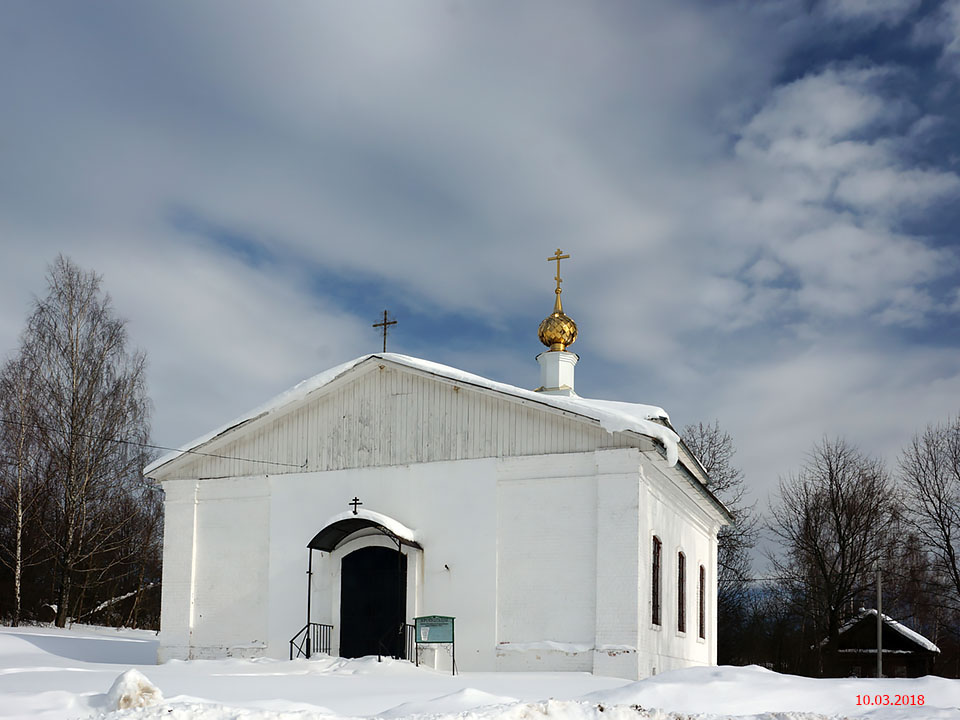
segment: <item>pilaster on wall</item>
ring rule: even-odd
[[[505,671],[590,671],[593,666],[593,642],[595,630],[596,526],[595,454],[591,452],[505,458],[497,464],[497,603],[496,668]]]
[[[239,478],[212,478],[202,480],[199,485],[194,549],[193,612],[191,623],[191,650],[196,657],[245,657],[261,655],[267,646],[268,621],[266,588],[269,584],[269,547],[270,489],[266,475]],[[223,558],[237,558],[226,563]]]
[[[709,651],[708,661],[710,665],[717,665],[718,615],[718,575],[719,571],[717,533],[719,529],[715,527],[712,533],[711,556],[710,567],[714,569],[708,576],[707,625],[708,638],[707,640]]]
[[[162,580],[163,594],[161,610],[161,628],[158,661],[163,662],[170,659],[185,659],[189,656],[193,593],[193,562],[195,543],[196,482],[192,480],[177,480],[164,482],[165,502]]]
[[[639,533],[639,451],[635,449],[596,450],[597,533],[596,584],[596,619],[594,665],[594,674],[639,679],[638,647],[639,641],[640,582]]]

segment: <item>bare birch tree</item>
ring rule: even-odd
[[[42,459],[37,450],[37,434],[31,420],[32,399],[35,388],[35,372],[23,357],[17,357],[7,362],[0,373],[0,464],[0,505],[5,511],[3,525],[0,529],[4,541],[0,543],[0,559],[11,571],[13,578],[13,607],[11,625],[17,626],[21,618],[23,571],[42,557],[43,545],[25,542],[26,532],[42,508],[43,494],[40,479],[43,475],[40,465]]]
[[[85,272],[61,255],[49,269],[47,297],[37,300],[24,334],[21,353],[37,371],[33,411],[37,440],[48,460],[49,516],[45,522],[56,565],[57,625],[63,626],[71,612],[74,586],[79,580],[82,587],[117,563],[128,525],[137,519],[134,514],[116,512],[115,499],[126,494],[126,485],[138,478],[147,458],[142,446],[148,441],[149,404],[145,392],[145,357],[141,352],[128,350],[125,323],[115,316],[109,296],[101,291],[101,278],[93,272]]]

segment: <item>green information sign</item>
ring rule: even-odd
[[[454,617],[433,615],[415,618],[415,635],[416,643],[454,643]]]

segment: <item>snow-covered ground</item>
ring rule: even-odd
[[[397,661],[316,659],[310,661],[236,660],[154,663],[157,642],[154,633],[81,627],[70,630],[29,627],[0,629],[0,718],[76,718],[93,717],[179,720],[190,718],[205,720],[299,720],[380,717],[393,720],[415,716],[469,720],[611,720],[656,718],[660,720],[716,720],[733,717],[755,720],[811,720],[825,718],[960,720],[960,681],[935,678],[888,680],[863,679],[819,680],[780,675],[757,667],[697,668],[666,673],[637,683],[579,673],[465,673],[454,677]],[[857,696],[923,696],[923,705],[875,707],[857,706]],[[142,698],[147,707],[115,710],[124,695],[128,704]]]

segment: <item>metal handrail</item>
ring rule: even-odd
[[[415,661],[418,665],[420,660],[416,657],[415,648],[415,641],[416,637],[415,632],[415,626],[411,624],[404,624],[404,645],[405,659],[409,661]]]
[[[303,656],[309,659],[314,652],[330,654],[331,650],[331,644],[333,625],[318,623],[308,623],[289,641],[290,647],[290,660]]]
[[[290,660],[305,654],[303,648],[303,644],[308,638],[307,632],[310,624],[307,624],[291,638],[289,642],[290,648]]]
[[[395,630],[391,628],[378,640],[378,661],[381,661],[384,655],[400,659],[404,659],[409,661],[413,659],[414,651],[415,630],[413,625],[405,623]],[[385,641],[392,635],[401,640],[399,657],[393,652],[388,652]]]

